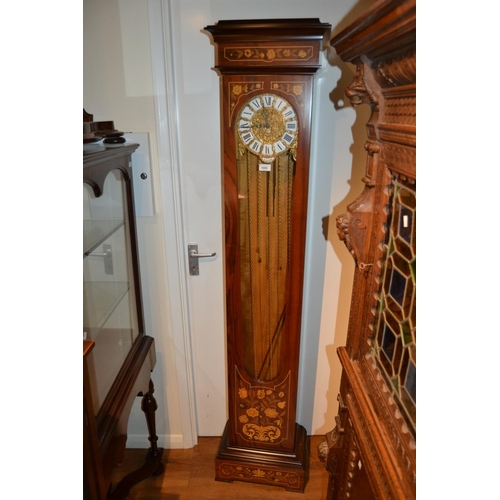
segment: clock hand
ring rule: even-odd
[[[270,128],[269,122],[268,119],[268,113],[267,109],[264,109],[264,115],[266,122],[266,128]]]

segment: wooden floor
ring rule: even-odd
[[[132,488],[126,500],[152,500],[156,499],[169,500],[263,500],[276,498],[282,500],[288,499],[299,500],[325,500],[328,480],[328,474],[323,464],[319,461],[317,453],[317,446],[323,440],[324,436],[311,436],[310,441],[310,463],[309,480],[303,493],[287,491],[281,487],[262,485],[236,481],[232,483],[215,481],[215,460],[220,438],[205,437],[199,438],[199,444],[192,449],[180,450],[164,450],[163,459],[165,466],[165,472],[157,477],[151,477],[139,483]],[[143,464],[147,450],[127,449],[121,466],[116,469],[116,476],[117,480]]]

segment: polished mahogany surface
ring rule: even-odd
[[[216,54],[215,69],[221,76],[224,199],[226,308],[229,417],[216,460],[216,479],[226,481],[240,480],[281,486],[291,490],[303,491],[307,478],[308,451],[305,429],[296,423],[296,410],[300,343],[309,167],[313,75],[321,67],[320,54],[331,26],[314,19],[220,21],[205,28],[213,37]]]

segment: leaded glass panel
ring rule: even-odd
[[[392,219],[388,227],[389,232],[382,275],[382,283],[374,334],[374,350],[380,369],[394,391],[394,395],[410,423],[416,427],[416,245],[416,186],[397,178],[393,182]]]

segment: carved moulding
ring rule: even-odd
[[[334,500],[347,499],[354,495],[365,500],[386,500],[392,498],[390,490],[387,486],[382,493],[378,492],[376,485],[372,485],[367,474],[362,469],[368,467],[373,469],[373,457],[363,455],[360,450],[359,439],[353,426],[353,422],[347,406],[343,406],[341,394],[339,394],[339,410],[342,418],[336,417],[337,425],[333,430],[325,436],[325,440],[318,446],[318,457],[322,460],[329,475],[329,480],[327,500]],[[349,395],[352,390],[347,382],[341,390]],[[379,473],[381,468],[376,469]]]
[[[365,145],[368,155],[366,172],[367,170],[367,175],[362,179],[366,186],[358,198],[347,207],[347,212],[338,216],[336,220],[337,232],[340,240],[344,242],[348,250],[353,257],[358,267],[363,270],[372,265],[368,261],[368,246],[367,235],[371,227],[374,213],[374,206],[376,202],[376,193],[374,189],[376,172],[378,165],[378,154],[380,149],[378,143],[368,141]]]
[[[376,359],[371,349],[359,362],[360,373],[364,380],[369,392],[372,405],[379,417],[384,423],[385,427],[385,431],[392,444],[392,448],[395,452],[399,463],[404,471],[409,483],[415,485],[416,483],[416,440],[411,426],[406,421],[393,396],[393,392],[389,385],[386,381],[377,365]]]
[[[347,469],[347,473],[345,477],[349,479],[343,483],[345,484],[339,484],[339,497],[349,498],[351,494],[354,482],[356,480],[356,476],[360,469],[361,465],[359,450],[359,446],[357,442],[356,438],[353,432],[350,432],[349,436],[350,438],[347,457],[348,457],[347,463],[345,465]]]
[[[402,128],[401,126],[416,127],[416,95],[406,95],[400,96],[387,92],[385,96],[384,124],[392,129],[401,133]],[[409,129],[413,131],[415,129]]]
[[[410,52],[391,60],[386,60],[375,69],[376,78],[379,84],[384,87],[391,86],[402,86],[411,84],[415,84],[416,78],[416,53],[415,48]]]
[[[356,73],[351,84],[346,89],[345,93],[353,106],[364,104],[376,105],[378,103],[378,99],[373,92],[368,89],[365,80],[365,64],[359,64],[356,68]]]
[[[347,413],[347,408],[344,404],[340,392],[337,397],[339,403],[339,416],[336,417],[336,425],[333,430],[325,435],[325,439],[318,445],[318,458],[324,463],[325,467],[329,474],[328,500],[331,500],[333,492],[338,486],[338,479],[340,472],[340,468],[346,461],[342,454],[345,452],[344,447],[344,442],[348,437],[349,432],[346,433],[345,424],[342,423],[342,418],[348,422]]]
[[[350,353],[356,356],[359,351],[364,352],[368,349],[367,341],[373,330],[377,298],[380,282],[384,244],[387,238],[386,222],[390,214],[390,199],[392,192],[392,179],[383,156],[386,143],[381,140],[379,128],[385,105],[384,93],[374,76],[373,70],[363,63],[359,63],[353,82],[345,92],[353,105],[368,104],[373,110],[366,127],[368,139],[364,146],[367,154],[365,175],[362,180],[366,186],[358,198],[347,207],[347,212],[337,217],[337,233],[356,262],[353,294],[361,299],[352,303],[349,322],[351,331],[364,332],[362,336],[348,335],[347,344]]]
[[[367,252],[368,248],[366,235],[373,219],[375,196],[374,188],[378,167],[378,158],[380,150],[380,144],[376,137],[368,131],[369,139],[364,146],[368,154],[366,165],[366,173],[362,180],[366,186],[358,198],[347,207],[347,212],[337,217],[337,232],[339,237],[345,244],[355,261],[357,266],[364,270],[369,265]],[[367,88],[365,76],[365,68],[363,64],[359,64],[352,83],[345,92],[353,106],[364,104],[370,105],[372,112],[369,123],[378,120],[378,96]]]
[[[369,188],[365,188],[361,195],[349,206],[347,212],[338,216],[336,220],[337,232],[339,237],[345,244],[360,269],[364,270],[369,265],[364,263],[366,259],[365,238],[366,232],[370,225],[372,218],[371,208],[373,204],[373,190]]]
[[[390,171],[394,175],[399,173],[403,175],[405,179],[408,178],[410,182],[414,182],[416,175],[416,149],[412,147],[409,147],[398,144],[389,143],[385,143],[382,152],[382,159],[383,163]]]
[[[337,217],[337,231],[339,238],[343,241],[354,259],[356,264],[353,291],[358,297],[363,297],[362,305],[357,301],[351,303],[349,324],[350,331],[357,331],[364,332],[363,338],[348,335],[347,342],[349,352],[353,353],[369,349],[367,342],[373,330],[377,300],[377,293],[381,285],[382,262],[384,251],[384,244],[387,238],[387,230],[386,221],[389,214],[390,207],[389,203],[392,190],[392,180],[388,169],[378,161],[378,147],[367,147],[368,153],[367,167],[376,186],[366,185],[360,196],[348,206],[347,212]]]
[[[392,447],[385,432],[378,424],[380,419],[368,395],[369,389],[361,372],[358,363],[350,359],[345,348],[339,348],[339,355],[350,390],[346,397],[346,401],[350,422],[359,444],[360,455],[367,470],[373,492],[376,499],[385,500],[391,498],[408,500],[415,498],[415,486],[408,482],[402,481],[399,468],[390,458],[392,454]]]
[[[341,430],[342,434],[337,430],[337,425],[331,434],[335,440],[328,449],[328,454],[325,466],[329,473],[329,477],[328,500],[332,497],[333,492],[336,492],[335,499],[349,498],[352,490],[353,482],[359,469],[358,463],[360,462],[359,449],[353,432],[352,432],[350,420],[347,418],[347,428]],[[339,483],[339,477],[349,478]],[[341,469],[345,468],[345,473],[340,475]]]
[[[342,436],[339,432],[336,425],[335,428],[325,436],[325,438],[318,446],[318,456],[321,461],[325,464],[325,468],[329,471],[331,475],[336,473],[338,458],[335,449],[339,451],[342,447]]]

